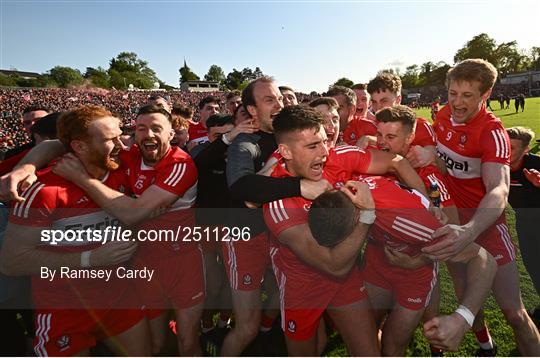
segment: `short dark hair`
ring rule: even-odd
[[[320,130],[324,124],[324,117],[320,112],[310,107],[303,105],[293,105],[295,106],[286,107],[280,111],[278,115],[274,118],[273,125],[274,132],[277,142],[281,143],[285,135],[296,131],[300,131],[308,129]]]
[[[140,108],[137,114],[137,117],[141,116],[139,115],[150,114],[159,113],[164,115],[173,126],[174,122],[171,113],[170,113],[162,107],[157,105],[151,104],[144,106]]]
[[[329,90],[325,95],[325,96],[334,97],[340,95],[342,95],[346,97],[348,106],[355,106],[357,102],[357,97],[353,90],[347,87],[342,86],[334,85]]]
[[[516,127],[511,127],[506,129],[510,139],[515,139],[521,141],[524,148],[530,145],[530,143],[535,136],[535,133],[529,128],[521,126],[514,126]]]
[[[365,90],[367,89],[367,85],[363,83],[357,83],[359,84],[355,84],[350,88],[354,90],[356,89],[357,90]]]
[[[262,76],[252,81],[246,86],[242,92],[242,104],[247,112],[247,110],[248,105],[256,106],[256,103],[253,92],[254,92],[254,87],[259,83],[273,83],[274,81],[273,77],[267,76]]]
[[[54,112],[36,120],[33,124],[30,130],[32,134],[37,134],[42,137],[46,137],[50,139],[57,139],[57,122],[59,118],[63,112]]]
[[[412,109],[407,106],[403,105],[393,105],[393,106],[381,109],[375,115],[377,120],[384,123],[391,122],[398,122],[402,123],[402,125],[407,127],[412,132],[414,132],[416,125],[416,113]]]
[[[294,93],[295,92],[294,89],[288,86],[280,86],[277,88],[281,91],[280,92],[286,91],[290,91]]]
[[[194,113],[194,111],[190,106],[182,104],[175,104],[172,109],[172,114],[180,116],[184,118],[192,118]]]
[[[309,103],[309,106],[314,108],[320,105],[325,105],[329,107],[330,108],[336,108],[336,110],[339,106],[338,102],[332,97],[320,97],[315,99]]]
[[[338,190],[332,190],[319,195],[312,203],[308,216],[308,224],[312,234],[319,245],[327,247],[332,247],[338,244],[352,233],[357,223],[357,217],[358,209],[344,193]]]
[[[50,109],[44,106],[35,104],[33,105],[32,105],[25,107],[22,113],[24,116],[24,114],[36,111],[44,111],[48,113],[50,113]]]
[[[388,91],[395,94],[400,94],[402,86],[401,80],[399,76],[387,71],[381,72],[367,84],[367,92],[371,95],[376,92],[381,92]]]
[[[209,128],[217,126],[222,126],[227,124],[231,124],[234,125],[234,120],[232,115],[217,114],[213,114],[215,115],[212,115],[208,118],[206,123],[206,127]]]
[[[226,97],[226,101],[227,101],[233,98],[239,96],[237,97],[241,97],[241,95],[240,91],[236,90],[234,91],[230,91],[232,92],[227,93]]]
[[[220,100],[218,97],[214,96],[209,96],[205,97],[199,102],[198,107],[199,109],[203,109],[206,104],[211,103],[218,103],[216,104],[220,105]]]

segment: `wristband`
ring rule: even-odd
[[[376,218],[375,210],[371,209],[372,210],[361,210],[360,213],[359,222],[361,223],[370,225],[373,224]]]
[[[228,138],[226,135],[228,134],[226,133],[224,133],[221,137],[223,142],[227,145],[230,145],[232,143]]]
[[[455,313],[457,313],[463,317],[466,321],[469,326],[472,327],[475,317],[469,309],[465,306],[464,305],[460,305],[455,311]]]
[[[85,251],[81,253],[80,264],[81,267],[84,268],[89,268],[90,266],[90,259],[91,251]]]

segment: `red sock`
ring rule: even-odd
[[[222,321],[226,321],[225,322],[229,320],[231,316],[231,315],[230,311],[221,311],[220,313],[220,317],[218,318]]]
[[[492,339],[486,326],[480,330],[476,332],[475,331],[475,335],[479,344],[481,348],[486,350],[493,349],[494,347]]]
[[[437,348],[434,347],[430,345],[430,350],[432,354],[440,354],[444,352],[444,350]]]
[[[261,331],[267,331],[271,330],[274,320],[274,319],[270,317],[263,313],[261,316],[261,323],[260,327]]]
[[[480,330],[475,332],[474,332],[477,339],[479,343],[485,343],[489,342],[491,338],[488,330],[487,327],[485,327]]]

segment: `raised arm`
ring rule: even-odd
[[[44,168],[50,162],[66,152],[65,148],[59,140],[46,140],[31,149],[18,163],[11,172],[0,177],[0,200],[6,202],[10,201],[21,202],[25,199],[19,194],[35,182],[36,178],[35,174],[37,170]]]

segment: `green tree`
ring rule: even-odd
[[[454,57],[454,62],[457,63],[470,58],[479,58],[484,59],[488,61],[497,67],[496,49],[497,47],[495,40],[490,38],[487,34],[483,33],[475,36],[469,41],[460,49],[456,53]]]
[[[159,82],[156,74],[152,69],[148,67],[148,62],[138,58],[137,54],[130,52],[121,52],[116,58],[111,59],[108,71],[111,86],[120,89],[127,89],[130,83],[131,84],[138,88],[149,89],[153,88],[155,82]]]
[[[69,86],[74,86],[83,84],[83,78],[79,70],[74,69],[69,67],[56,66],[49,71],[50,76],[60,87],[65,88]]]
[[[196,75],[187,65],[186,61],[184,59],[184,65],[179,69],[180,77],[180,84],[181,84],[187,81],[196,81],[200,80],[199,76]]]
[[[92,84],[96,87],[105,88],[110,88],[110,77],[107,71],[101,67],[95,68],[91,67],[87,67],[84,76],[85,79],[90,80]]]
[[[530,51],[530,64],[529,69],[532,70],[540,70],[540,47],[532,47]]]
[[[216,65],[212,65],[209,69],[207,74],[203,78],[207,81],[216,81],[219,83],[223,83],[221,82],[225,81],[226,77],[223,70],[220,66]]]
[[[238,71],[237,69],[233,69],[227,76],[224,82],[224,83],[229,90],[236,90],[240,89],[242,85],[245,81],[242,72]]]
[[[17,83],[16,78],[2,74],[0,74],[0,86],[8,86],[12,87],[17,86]]]
[[[402,86],[405,88],[413,88],[418,86],[419,84],[419,69],[417,65],[412,65],[405,68],[407,69],[402,77]]]
[[[341,86],[345,87],[350,88],[354,85],[354,82],[351,80],[345,77],[341,77],[343,78],[339,78],[332,86]]]
[[[257,66],[253,72],[253,75],[255,79],[259,78],[264,76],[264,74],[260,68],[258,67]]]

